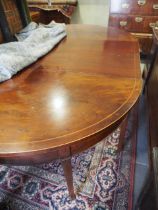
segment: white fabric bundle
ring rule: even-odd
[[[48,25],[41,25],[43,24],[37,25],[36,23],[32,22],[25,28],[19,33],[16,36],[18,40],[17,42],[12,42],[0,45],[0,82],[2,82],[9,79],[15,74],[19,71],[36,61],[41,57],[46,54],[58,43],[66,36],[66,29],[65,24],[58,24],[54,22],[52,22]]]

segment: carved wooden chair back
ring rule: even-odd
[[[13,41],[15,40],[14,35],[16,33],[22,29],[24,27],[30,22],[29,10],[28,9],[26,0],[0,0],[0,43],[5,42]]]

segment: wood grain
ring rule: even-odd
[[[110,15],[109,20],[110,26],[115,27],[126,30],[126,31],[140,33],[148,33],[152,34],[152,29],[154,28],[150,26],[150,24],[154,24],[158,21],[158,17],[157,16],[153,16],[139,15],[130,15],[130,13],[127,17],[127,15],[121,15],[123,14],[117,15],[119,14],[112,14],[114,15]],[[122,26],[121,27],[120,22],[124,21],[128,23],[124,26]],[[140,20],[142,21],[138,22],[137,21],[138,18],[138,21],[140,17],[141,18]],[[146,36],[146,34],[143,35]]]
[[[30,164],[47,162],[53,159],[61,158],[61,149],[69,146],[70,152],[70,156],[87,148],[93,145],[102,139],[115,129],[119,125],[126,115],[136,102],[139,96],[141,89],[141,82],[139,52],[137,41],[129,34],[115,29],[98,26],[82,25],[68,25],[67,30],[68,36],[53,50],[37,62],[24,70],[5,83],[0,84],[0,161],[4,163],[25,164]],[[63,157],[67,158],[67,154],[63,152]]]

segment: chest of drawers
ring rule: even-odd
[[[132,33],[134,36],[138,38],[140,45],[140,49],[142,53],[148,54],[150,51],[152,43],[152,28],[157,25],[158,25],[158,0],[111,0],[110,9],[109,25],[112,26],[125,30]]]

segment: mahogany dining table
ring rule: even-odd
[[[120,124],[136,102],[140,94],[142,84],[140,70],[139,48],[137,40],[127,33],[114,28],[90,25],[67,25],[67,37],[49,53],[35,63],[26,68],[11,79],[0,84],[0,163],[4,164],[21,165],[30,165],[46,163],[56,159],[60,159],[63,167],[70,195],[72,199],[76,198],[73,186],[73,180],[71,164],[71,158],[72,156],[85,150],[94,145],[115,130]]]

